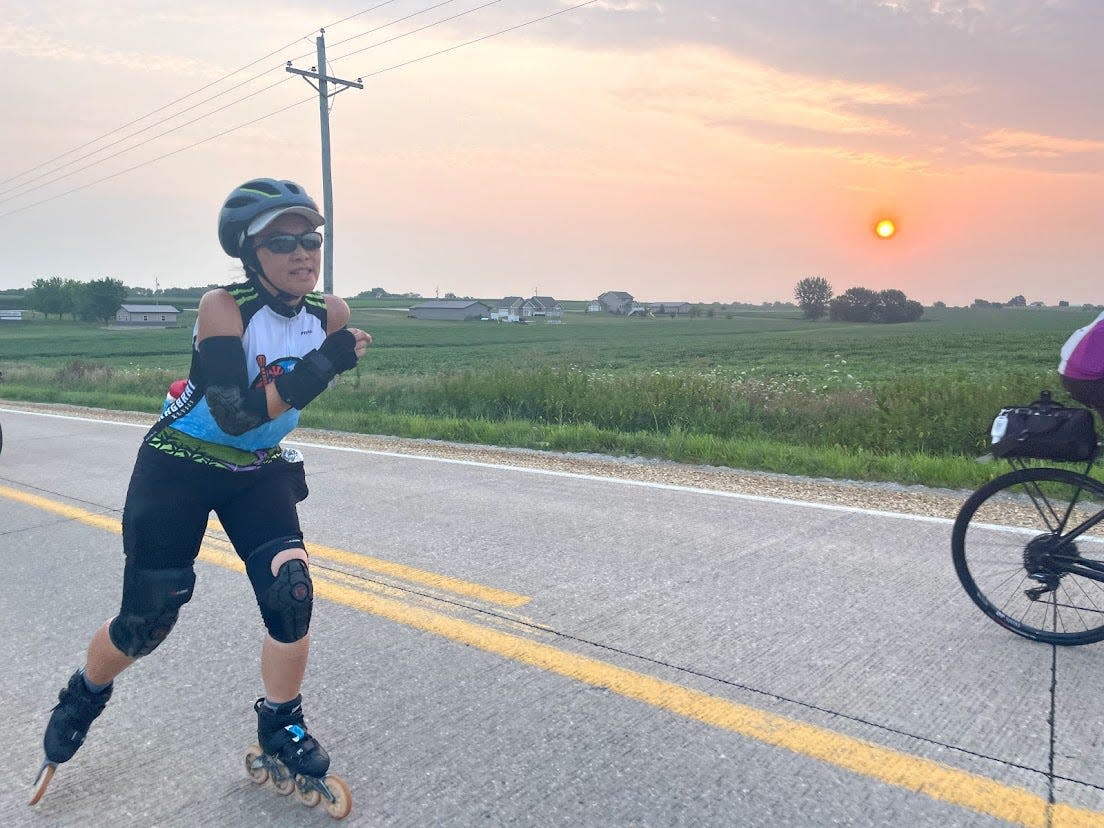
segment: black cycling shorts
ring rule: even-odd
[[[276,459],[254,470],[237,472],[198,463],[190,459],[177,457],[143,444],[139,450],[129,486],[122,521],[124,551],[129,566],[144,569],[180,568],[191,566],[198,554],[211,512],[215,512],[240,558],[244,561],[251,551],[273,540],[301,535],[296,505],[308,496],[303,463]]]
[[[1086,406],[1095,409],[1104,417],[1104,379],[1088,380],[1079,380],[1060,375],[1061,382],[1066,391],[1077,401]]]

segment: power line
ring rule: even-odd
[[[270,113],[230,128],[185,146],[95,180],[33,203],[0,214],[0,219],[55,200],[75,192],[80,191],[181,153],[224,136],[241,129],[282,113],[306,103],[316,101],[315,97],[311,96]]]
[[[294,45],[302,38],[298,38],[289,43],[199,88],[191,92],[157,108],[144,115],[77,146],[55,157],[29,168],[6,179],[0,180],[0,185],[6,184],[61,159],[144,120],[189,98],[279,53]]]
[[[26,187],[31,183],[59,172],[63,169],[107,150],[136,136],[155,128],[248,84],[271,71],[272,67],[258,74],[169,116],[146,126],[99,148],[37,175],[21,183],[0,191],[0,197],[18,189],[25,188],[22,193],[16,193],[6,198],[0,198],[0,203],[22,195],[66,177],[110,158],[117,157],[118,153],[34,187]],[[238,99],[230,104],[211,111],[205,115],[162,133],[157,137],[161,137],[220,111],[273,87],[278,84],[273,84],[256,92]],[[129,148],[123,152],[142,146],[149,141],[144,141]]]
[[[356,54],[387,44],[445,23],[475,12],[496,4],[503,0],[491,0],[481,5],[417,28],[393,37],[374,43],[369,46],[353,51],[332,59],[335,62]],[[447,4],[439,2],[438,6]],[[341,42],[348,42],[351,38]],[[453,0],[446,0],[447,3]]]
[[[392,21],[348,38],[330,44],[331,48],[354,40],[412,18],[445,5],[455,2],[455,0],[444,0],[436,4]]]
[[[39,163],[5,179],[0,180],[0,186],[7,184],[49,165],[143,121],[224,81],[286,50],[303,38],[310,37],[308,33],[214,80],[143,115],[47,160]],[[54,170],[55,171],[92,155],[146,130],[152,128],[219,96],[217,95],[207,100],[168,117],[150,126],[124,137],[101,149],[85,155]],[[385,0],[385,1],[326,25],[332,27],[396,2],[398,0]],[[0,191],[1,195],[24,185],[20,184]],[[313,53],[306,53],[295,58],[295,60],[310,56]],[[232,91],[250,81],[246,81],[226,91]],[[265,71],[281,67],[282,62]],[[255,81],[263,72],[250,79]],[[38,180],[42,175],[30,180]]]
[[[0,204],[7,202],[70,177],[112,159],[141,147],[156,140],[200,121],[216,113],[229,108],[286,82],[290,78],[284,77],[270,85],[240,98],[214,110],[149,138],[145,140],[88,164],[12,195],[0,198]]]
[[[397,1],[395,0],[386,0],[372,7],[350,15],[341,19],[325,25],[323,28],[331,28],[367,13],[371,12]]]
[[[263,76],[269,68],[228,89],[124,136],[116,140],[22,182],[0,190],[0,204],[34,192],[120,155],[132,149],[138,148],[157,138],[166,136],[172,132],[195,123],[203,118],[224,110],[230,105],[218,108],[201,117],[180,125],[173,130],[168,130],[122,151],[100,159],[63,175],[57,176],[34,186],[27,186],[49,176],[53,176],[65,168],[97,155],[148,130],[153,129],[251,82]],[[193,96],[273,56],[283,49],[298,42],[296,40],[247,64],[232,72],[144,115],[47,161],[39,164],[0,182],[0,186],[16,180],[140,122]],[[339,42],[344,43],[367,35],[455,1],[445,0]],[[378,43],[361,51],[379,46],[477,10],[477,8]],[[391,4],[397,0],[386,1],[341,19],[330,25],[336,25]],[[258,93],[238,99],[235,103],[246,100]],[[307,53],[292,59],[296,60],[312,55]]]
[[[453,51],[480,42],[514,31],[593,4],[600,0],[586,0],[573,6],[496,31],[453,46],[449,47],[369,73],[364,73],[357,75],[362,78],[369,78]]]
[[[241,129],[315,100],[313,96],[281,108],[275,111],[217,133],[185,146],[87,183],[70,189],[58,194],[0,214],[0,218],[6,217],[88,188],[144,167],[161,160],[168,158],[217,139]],[[585,0],[578,4],[489,33],[470,40],[377,70],[373,72],[360,75],[361,78],[369,78],[435,57],[527,27],[535,24],[594,4],[600,0]],[[236,101],[210,113],[138,144],[111,157],[115,157],[166,135],[178,129],[196,122],[216,112],[226,109],[239,102],[269,89],[278,84],[273,85]],[[493,4],[501,0],[491,0],[493,1],[430,25],[421,28],[414,31],[420,31]],[[376,44],[353,52],[334,60],[339,60],[350,55],[363,52],[382,44]],[[73,173],[89,168],[100,162],[95,162]],[[406,36],[415,32],[409,32],[399,37]],[[254,65],[260,59],[248,65]]]

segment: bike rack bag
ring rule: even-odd
[[[1000,458],[1027,458],[1067,462],[1082,462],[1092,460],[1096,453],[1098,441],[1092,412],[1086,408],[1068,407],[1052,400],[1050,391],[1043,390],[1038,399],[1027,406],[1002,408],[994,420],[991,432],[991,455]]]

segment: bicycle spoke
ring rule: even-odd
[[[1104,639],[1104,538],[1089,531],[1104,520],[1104,485],[1084,475],[1060,469],[1026,468],[1004,475],[979,489],[963,506],[952,533],[952,549],[956,572],[974,603],[1004,627],[1032,639],[1062,644],[1077,644]]]

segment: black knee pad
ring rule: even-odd
[[[109,635],[113,644],[127,656],[135,658],[147,655],[161,643],[176,623],[180,609],[192,596],[196,576],[192,567],[168,569],[143,570],[128,565],[124,568],[124,584],[122,605],[119,613],[109,626]]]
[[[271,562],[283,550],[302,547],[302,538],[282,538],[263,545],[252,552],[246,562],[246,570],[254,589],[259,607],[266,627],[275,640],[285,643],[292,643],[303,638],[309,629],[313,603],[313,585],[306,562],[297,558],[290,559],[281,565],[275,577],[271,573]]]

